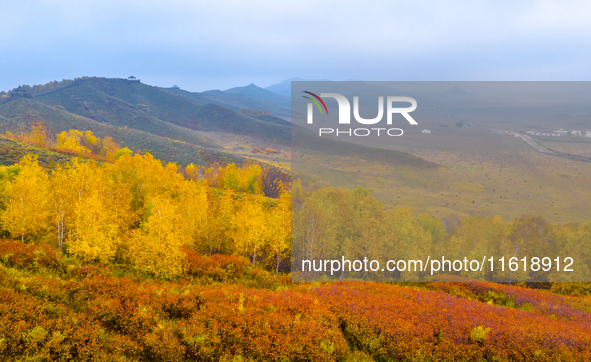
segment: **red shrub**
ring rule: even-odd
[[[186,255],[187,270],[187,274],[193,276],[210,278],[215,281],[222,281],[231,280],[245,275],[251,264],[249,260],[240,256],[233,256],[218,254],[214,254],[209,257],[201,255],[193,250],[182,248]]]
[[[568,297],[554,294],[547,291],[543,291],[532,289],[485,282],[472,282],[470,283],[436,283],[430,284],[431,288],[444,291],[449,294],[473,298],[485,302],[489,302],[517,308],[523,308],[542,315],[555,317],[566,320],[591,322],[590,305],[579,298]]]
[[[130,357],[134,354],[132,342],[122,336],[108,336],[101,326],[87,319],[85,315],[72,312],[53,303],[43,302],[34,297],[6,290],[0,290],[0,356],[4,359],[13,359],[24,356],[35,357],[41,360],[111,360],[123,355]]]
[[[183,342],[187,347],[188,357],[200,360],[217,360],[227,355],[239,355],[256,360],[327,361],[332,361],[343,357],[349,349],[339,329],[337,320],[333,313],[311,296],[295,292],[273,292],[234,287],[220,288],[204,289],[200,294],[204,304],[190,319],[181,321],[179,327]]]
[[[563,321],[536,314],[458,298],[442,292],[424,291],[377,283],[333,283],[314,290],[313,294],[330,305],[340,318],[345,335],[353,344],[375,356],[386,356],[411,360],[419,356],[436,360],[473,360],[498,358],[512,361],[551,360],[585,361],[591,359],[591,325],[586,321]]]
[[[47,245],[26,244],[19,241],[2,239],[4,240],[0,240],[0,262],[9,267],[25,268],[31,270],[36,270],[41,266],[48,268],[56,269],[60,267],[60,261],[62,257],[55,249]]]

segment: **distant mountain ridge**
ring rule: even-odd
[[[241,94],[249,96],[266,102],[284,107],[288,109],[291,107],[291,102],[290,98],[270,91],[259,87],[253,84],[243,87],[237,87],[231,88],[225,91],[225,93],[236,94]]]
[[[290,117],[291,100],[287,97],[268,91],[253,84],[243,87],[237,87],[229,89],[225,91],[217,90],[212,90],[201,92],[190,92],[176,88],[160,88],[171,94],[175,94],[200,103],[208,103],[217,104],[226,107],[235,111],[242,109],[260,109],[280,117]]]

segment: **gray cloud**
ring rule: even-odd
[[[545,2],[535,1],[494,1],[482,2],[460,1],[437,2],[381,1],[281,1],[118,1],[33,1],[5,2],[0,16],[0,70],[0,89],[6,90],[22,84],[38,84],[58,79],[88,76],[125,77],[133,74],[149,84],[165,86],[177,84],[186,89],[198,91],[215,88],[223,89],[252,82],[264,86],[295,76],[310,78],[386,80],[591,80],[591,71],[585,61],[591,57],[591,25],[585,15],[591,13],[591,3],[584,1]]]

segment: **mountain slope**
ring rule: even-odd
[[[78,92],[78,98],[85,99],[93,94],[103,94],[112,98],[107,98],[108,104],[101,100],[98,104],[101,108],[100,112],[118,113],[121,111],[112,108],[128,108],[129,116],[135,115],[150,116],[174,125],[200,131],[219,131],[243,134],[263,140],[289,145],[289,128],[278,131],[277,126],[256,119],[216,104],[207,104],[166,92],[159,88],[136,82],[120,79],[93,78],[83,83],[94,90],[90,93],[83,91],[88,88],[73,87],[67,90],[52,93],[51,103],[55,104],[64,101],[69,96],[67,91]],[[76,113],[84,111],[90,116],[98,114],[99,110],[86,110],[83,104],[77,107]],[[129,127],[136,127],[131,118],[113,116],[112,119],[119,117],[122,122]],[[160,133],[159,129],[147,130],[152,133],[167,137],[168,135]],[[45,96],[38,99],[43,101]],[[159,127],[165,126],[159,123]],[[152,118],[151,122],[156,123]]]
[[[0,105],[0,114],[6,121],[0,125],[0,132],[15,131],[28,128],[31,123],[38,121],[44,121],[55,134],[72,129],[89,130],[99,137],[111,136],[114,141],[135,151],[146,151],[152,153],[156,158],[166,161],[173,161],[185,165],[189,163],[204,165],[214,161],[223,163],[232,162],[241,163],[243,158],[226,153],[207,149],[183,142],[169,139],[156,135],[134,129],[114,126],[99,122],[79,115],[73,114],[57,107],[50,106],[32,99],[22,98]]]
[[[127,127],[200,146],[214,148],[218,146],[191,130],[163,121],[155,116],[153,111],[148,105],[133,105],[105,93],[87,84],[77,86],[36,98],[37,101],[53,106],[63,107],[68,112],[86,117],[102,123],[120,127]]]
[[[287,126],[291,126],[291,123],[282,118],[276,117],[271,115],[263,114],[253,114],[248,116],[265,122]]]

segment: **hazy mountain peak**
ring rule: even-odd
[[[292,77],[281,82],[270,86],[265,88],[268,91],[288,97],[291,97],[291,82],[294,81],[330,81],[327,79],[306,79],[298,77]]]
[[[445,92],[445,93],[449,94],[460,95],[464,95],[469,93],[467,92],[461,88],[457,86],[454,86],[454,87]]]

